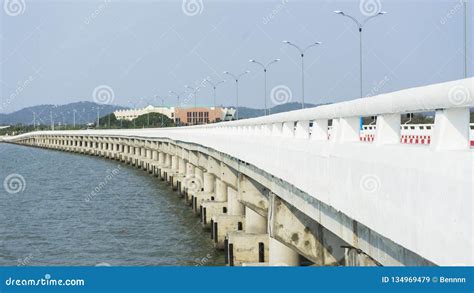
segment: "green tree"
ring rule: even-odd
[[[172,119],[165,115],[160,113],[148,113],[150,114],[145,114],[140,116],[133,120],[136,128],[151,127],[170,127],[174,126],[174,123]]]

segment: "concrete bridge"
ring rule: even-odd
[[[399,91],[368,98],[251,119],[205,125],[160,129],[53,131],[35,132],[3,139],[8,142],[99,156],[127,163],[147,171],[172,185],[201,220],[203,227],[209,231],[217,249],[225,249],[227,264],[235,265],[473,265],[473,151],[470,146],[470,109],[474,104],[474,78]],[[414,128],[401,124],[401,114],[435,111],[435,124],[419,128],[424,138],[412,138]],[[376,125],[360,129],[360,117],[377,116]]]

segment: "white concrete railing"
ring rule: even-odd
[[[458,135],[450,131],[441,131],[440,135],[455,135],[451,139],[437,140],[456,148],[464,148],[470,145],[474,138],[474,134],[466,126],[469,121],[469,107],[474,107],[473,78],[432,85],[425,87],[414,88],[367,98],[313,108],[282,113],[257,118],[214,124],[191,126],[185,129],[198,129],[216,133],[227,133],[231,132],[238,135],[267,135],[322,140],[331,139],[332,127],[328,127],[328,120],[332,120],[335,127],[340,129],[344,134],[340,141],[374,141],[392,144],[396,143],[395,136],[402,143],[429,144],[432,140],[433,132],[430,125],[400,125],[400,115],[407,113],[425,112],[445,109],[436,113],[438,117],[449,115],[461,118],[459,109],[464,109],[462,121],[457,121],[460,127],[464,128],[464,133]],[[376,136],[377,125],[369,127],[369,131],[359,130],[359,117],[377,116],[383,119],[376,124],[384,125]],[[444,130],[443,121],[452,126],[453,119],[446,120],[438,118],[437,128]],[[468,144],[465,143],[466,134],[468,138]],[[395,128],[398,124],[400,131]],[[333,140],[340,140],[334,136]],[[338,122],[342,122],[339,128]]]
[[[7,138],[13,140],[36,135],[138,137],[144,139],[163,138],[197,144],[211,148],[253,165],[283,180],[400,245],[439,265],[467,264],[474,265],[473,254],[473,166],[474,152],[469,146],[469,108],[474,106],[473,78],[404,90],[369,98],[250,119],[205,125],[162,129],[112,130],[38,132]],[[402,133],[400,121],[401,114],[435,111],[435,122],[431,130],[430,145],[425,147],[401,143]],[[351,226],[338,224],[337,220],[323,212],[310,215],[334,233],[351,243]],[[360,142],[360,116],[365,117],[378,116],[373,143]],[[332,118],[333,134],[328,140],[328,122]],[[377,259],[378,251],[370,251]],[[359,243],[361,248],[367,248],[364,243]]]

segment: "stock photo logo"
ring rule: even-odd
[[[374,193],[380,190],[381,184],[379,177],[373,174],[367,174],[362,177],[359,184],[360,184],[360,189],[363,191],[367,193]]]
[[[24,191],[26,187],[26,183],[25,178],[20,174],[14,173],[9,175],[5,178],[3,182],[3,186],[6,192],[10,194],[15,194],[20,193]]]
[[[288,103],[292,101],[292,92],[290,88],[284,85],[279,85],[272,88],[270,96],[272,102],[276,105],[282,105]]]
[[[460,106],[464,104],[466,104],[472,101],[469,90],[466,87],[459,85],[451,88],[448,93],[448,96],[450,103],[456,106]]]
[[[106,85],[100,85],[95,88],[93,92],[93,101],[99,104],[110,104],[114,101],[115,97],[115,94],[113,90],[110,86]]]
[[[202,13],[204,9],[204,5],[202,0],[183,0],[182,5],[182,10],[185,15],[190,16],[195,16]]]
[[[373,16],[379,13],[382,9],[382,5],[380,0],[361,0],[359,4],[359,7],[362,14],[366,16]]]
[[[202,184],[201,179],[193,175],[189,175],[184,179],[184,183],[186,187],[187,187],[189,192],[197,192],[201,190],[203,185]]]
[[[26,4],[25,0],[5,0],[4,5],[3,7],[6,14],[10,16],[16,16],[24,14],[26,9]]]

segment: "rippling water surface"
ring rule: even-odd
[[[98,264],[159,266],[164,265],[223,265],[223,254],[214,251],[209,234],[203,232],[198,219],[169,186],[143,171],[114,161],[83,155],[0,143],[0,179],[3,184],[0,188],[0,265],[36,265],[40,266],[59,265],[78,265],[93,266]]]

